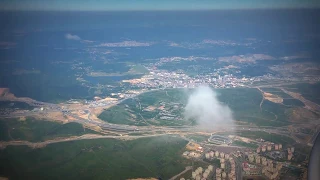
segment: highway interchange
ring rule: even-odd
[[[55,104],[37,101],[27,101],[27,103],[32,106],[38,107],[38,109],[43,108],[43,110],[31,111],[24,111],[20,113],[14,113],[0,116],[0,118],[6,118],[19,117],[24,116],[24,117],[36,115],[40,113],[60,112],[67,116],[74,118],[73,121],[84,125],[92,125],[99,126],[102,130],[120,133],[129,134],[133,132],[146,133],[154,133],[158,132],[165,133],[188,133],[205,132],[209,133],[226,132],[233,132],[250,131],[254,132],[263,131],[269,133],[277,134],[285,136],[291,137],[287,127],[261,127],[249,125],[235,125],[224,127],[219,128],[219,131],[209,131],[205,129],[201,129],[193,126],[165,126],[167,127],[159,126],[134,126],[108,123],[108,122],[93,120],[89,118],[84,118],[80,117],[72,112],[81,110],[90,114],[95,107],[89,104],[89,105],[82,106],[78,109],[67,109],[67,104]],[[106,108],[120,103],[127,99],[124,99],[119,101],[106,104]],[[318,133],[320,130],[320,128],[318,128]]]
[[[46,114],[54,112],[58,112],[72,119],[71,121],[87,126],[98,126],[105,132],[110,132],[117,135],[91,135],[87,134],[80,136],[58,139],[49,140],[41,142],[15,141],[1,142],[0,149],[10,145],[26,145],[33,148],[40,148],[49,144],[87,139],[111,138],[122,139],[133,139],[145,137],[156,136],[167,134],[175,134],[179,135],[194,134],[205,134],[224,133],[229,132],[231,135],[239,132],[263,132],[285,136],[292,138],[298,143],[312,145],[320,131],[320,125],[316,126],[316,131],[309,142],[301,142],[293,136],[289,130],[289,126],[276,127],[248,125],[236,125],[219,127],[214,130],[202,129],[198,127],[190,126],[134,126],[119,124],[113,124],[100,120],[94,120],[90,118],[91,113],[98,107],[94,103],[81,105],[76,108],[70,108],[69,104],[55,104],[31,100],[26,101],[22,98],[22,102],[28,103],[31,106],[36,107],[35,110],[24,110],[0,115],[0,118],[29,117],[36,116],[39,114]],[[132,97],[129,97],[118,101],[104,102],[104,106],[98,108],[109,108],[118,104]],[[237,166],[236,170],[237,180],[242,178],[241,160],[235,159]],[[78,115],[80,110],[87,115],[87,119]],[[139,133],[134,135],[133,133]]]

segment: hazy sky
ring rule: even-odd
[[[277,8],[320,8],[320,0],[0,0],[0,9],[5,10],[67,10],[65,11],[74,10],[96,11],[107,10],[183,10],[228,9],[238,9]]]

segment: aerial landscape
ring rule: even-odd
[[[218,1],[200,1],[199,5],[190,1],[150,1],[137,0],[135,4],[127,0],[121,2],[111,1],[89,3],[84,1],[36,1],[4,0],[0,5],[0,179],[50,179],[173,180],[228,180],[307,179],[310,154],[320,131],[320,22],[320,4],[316,1],[288,1],[282,0],[269,2],[244,0],[242,4],[237,1],[226,2]]]

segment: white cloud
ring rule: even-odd
[[[82,40],[82,42],[87,43],[94,43],[96,41],[86,40]]]
[[[147,42],[143,42],[131,41],[122,41],[124,42],[108,43],[104,43],[99,45],[99,47],[141,47],[150,46],[154,43]]]
[[[65,35],[65,38],[69,40],[77,40],[78,41],[82,39],[79,37],[80,36],[69,34],[69,33]]]
[[[300,54],[300,55],[286,56],[279,58],[282,60],[290,60],[301,59],[305,59],[310,58],[310,56],[306,54]]]
[[[218,100],[217,95],[210,87],[206,86],[201,86],[197,88],[189,95],[188,102],[185,108],[185,119],[192,119],[196,120],[198,127],[211,130],[216,130],[222,126],[229,126],[233,125],[233,119],[232,112],[228,106],[223,104]]]
[[[170,41],[169,46],[176,47],[182,47],[177,43],[171,42]]]
[[[228,40],[220,40],[204,39],[203,41],[199,42],[182,42],[178,43],[170,41],[168,41],[168,45],[172,47],[177,47],[191,49],[207,48],[210,47],[219,46],[223,47],[230,46],[248,46],[252,45],[252,42],[247,43],[249,42],[244,43],[236,42]]]

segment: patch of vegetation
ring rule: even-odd
[[[132,119],[131,115],[130,117],[130,112],[126,110],[126,108],[122,105],[118,105],[120,106],[114,106],[101,113],[98,117],[99,118],[110,123],[118,124],[137,125],[137,126],[146,125],[146,123],[141,121],[136,121]],[[137,115],[139,114],[134,114]],[[132,120],[130,120],[131,118]]]
[[[31,110],[35,107],[31,106],[28,104],[24,102],[14,101],[0,101],[0,109],[8,108],[12,109],[19,108],[17,109]]]
[[[263,109],[265,113],[267,113],[272,116],[272,119],[269,119],[275,122],[288,122],[288,116],[286,112],[288,108],[280,104],[275,103],[268,101],[264,101],[264,103],[262,105],[262,109]],[[285,125],[287,125],[286,123]]]
[[[292,168],[288,168],[288,170],[286,174],[285,173],[286,177],[290,177],[298,179],[299,176],[300,178],[300,175],[304,172],[302,170],[295,167],[290,167]],[[281,176],[280,177],[281,179]]]
[[[241,141],[233,141],[233,143],[232,144],[236,146],[241,146],[255,149],[259,146],[258,145],[253,143],[248,143]]]
[[[186,94],[183,93],[182,90],[176,89],[168,89],[164,90],[154,91],[147,92],[136,97],[135,98],[126,100],[120,104],[109,109],[100,114],[99,118],[105,121],[118,124],[139,125],[137,126],[145,125],[168,126],[174,126],[189,125],[194,122],[187,120],[189,121],[183,119],[183,108],[186,102]]]
[[[204,159],[204,161],[209,163],[217,167],[221,167],[220,159],[214,158],[210,160],[208,159]]]
[[[265,140],[268,141],[275,143],[280,143],[284,145],[284,146],[288,144],[294,144],[295,142],[295,140],[286,136],[279,135],[265,132],[261,131],[244,131],[242,132],[238,132],[237,135],[240,136],[255,139],[260,139],[260,138]]]
[[[54,138],[61,137],[77,136],[85,134],[97,134],[97,132],[87,129],[83,128],[81,124],[76,123],[72,122],[71,123],[63,124],[55,122],[41,120],[37,120],[30,118],[25,119],[27,120],[9,119],[0,120],[0,140],[4,141],[19,140],[23,140],[35,142],[39,141],[43,141]]]
[[[202,142],[208,140],[208,138],[211,136],[197,135],[187,135],[186,137],[193,140],[197,142]]]
[[[303,107],[304,105],[304,103],[296,99],[284,99],[283,102],[284,105],[292,106],[297,107]]]
[[[149,72],[143,65],[139,64],[135,65],[133,65],[130,70],[131,71],[134,73],[145,74],[149,73]]]
[[[272,88],[262,87],[261,90],[267,92],[271,92],[282,91],[277,88]]]
[[[299,93],[305,98],[309,100],[318,104],[320,104],[320,93],[319,95],[320,89],[320,83],[313,84],[301,83],[302,84],[298,84],[287,86],[287,90]]]
[[[260,105],[262,98],[261,92],[256,89],[250,88],[238,88],[236,89],[220,89],[216,90],[219,94],[218,99],[226,104],[230,107],[234,114],[234,118],[239,121],[249,122],[250,123],[255,124],[259,126],[284,126],[288,124],[287,117],[285,113],[286,107],[282,105],[268,101],[264,101],[260,110]]]
[[[309,156],[312,149],[312,147],[308,146],[306,146],[302,144],[297,143],[297,144],[294,145],[295,148],[295,152],[303,154],[307,156]]]
[[[107,139],[85,140],[52,144],[40,149],[32,149],[21,146],[10,146],[3,150],[0,150],[0,175],[14,179],[123,179],[143,177],[160,177],[163,179],[168,179],[180,172],[187,166],[191,165],[191,162],[182,157],[181,154],[187,142],[180,138],[169,136],[160,136],[162,137],[142,138],[130,141],[124,141],[113,139]]]
[[[133,99],[129,99],[103,112],[99,117],[101,119],[109,122],[118,124],[141,125],[170,126],[195,125],[196,121],[191,119],[187,120],[184,119],[184,108],[187,102],[190,89],[166,89],[162,90],[152,91],[141,94]],[[268,101],[264,101],[260,110],[260,105],[262,98],[261,92],[254,88],[235,88],[233,89],[215,89],[218,95],[218,99],[224,104],[230,107],[233,113],[235,120],[255,124],[259,126],[285,126],[289,124],[288,117],[289,115],[287,111],[289,107]]]

